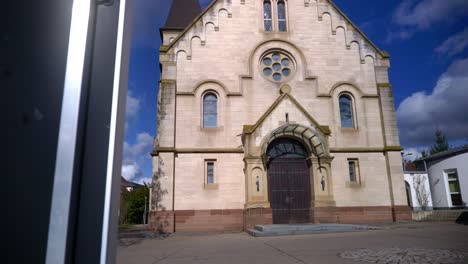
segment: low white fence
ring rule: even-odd
[[[467,212],[468,210],[433,210],[429,211],[413,211],[412,214],[412,219],[415,221],[449,221],[454,222],[463,212]]]

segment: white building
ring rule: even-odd
[[[428,173],[424,171],[405,171],[404,176],[406,187],[408,199],[408,204],[412,209],[416,211],[421,210],[430,210],[433,208],[433,204],[430,185]]]
[[[456,148],[427,157],[416,161],[418,167],[425,166],[428,172],[433,204],[434,209],[466,208],[468,200],[468,145]]]

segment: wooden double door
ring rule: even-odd
[[[311,199],[310,184],[310,171],[305,158],[276,158],[269,163],[268,174],[269,199],[272,210],[274,224],[283,224],[306,223],[310,222],[310,203]]]

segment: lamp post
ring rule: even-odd
[[[146,205],[147,201],[147,196],[145,196],[144,210],[143,219],[143,224],[146,225],[146,221],[147,207]]]

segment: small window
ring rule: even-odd
[[[449,190],[451,198],[452,204],[452,206],[463,206],[463,203],[461,195],[460,188],[457,171],[456,169],[454,169],[446,171],[448,180]]]
[[[340,110],[341,126],[343,128],[353,128],[354,126],[353,113],[353,107],[352,100],[350,96],[346,94],[344,94],[339,97],[339,106]]]
[[[212,161],[210,161],[206,163],[206,183],[209,184],[214,184],[214,162]]]
[[[206,128],[216,128],[217,126],[217,97],[216,95],[212,93],[207,93],[203,98],[203,127]]]
[[[265,0],[263,3],[263,11],[264,27],[265,31],[267,31],[271,32],[272,30],[272,10],[271,1],[269,0]]]
[[[358,166],[358,160],[356,159],[350,159],[348,160],[349,174],[349,181],[353,183],[358,183],[359,181],[359,176],[358,171],[359,173]]]
[[[278,9],[278,30],[281,32],[285,32],[287,31],[286,16],[286,10],[285,3],[283,0],[279,0],[277,5]]]

